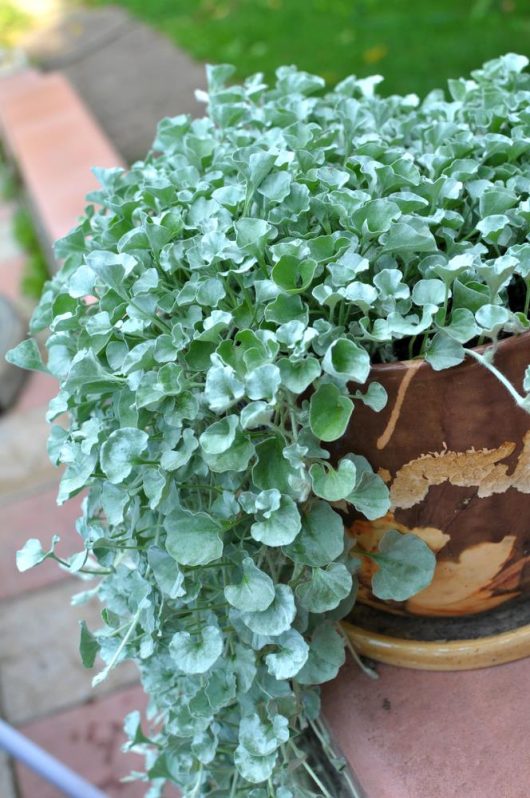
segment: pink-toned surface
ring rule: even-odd
[[[12,74],[4,76],[0,79],[0,123],[2,123],[2,108],[11,98],[21,94],[40,82],[42,75],[36,70],[28,68]]]
[[[14,723],[23,722],[22,731],[98,786],[111,798],[139,798],[145,794],[145,784],[122,784],[120,779],[133,769],[142,769],[142,758],[121,753],[123,718],[129,711],[146,706],[141,687],[125,688],[137,675],[125,666],[116,670],[107,685],[109,694],[101,698],[99,690],[88,703],[79,670],[89,683],[90,673],[79,666],[77,621],[69,616],[70,583],[57,583],[69,578],[52,562],[20,575],[15,568],[15,552],[31,537],[38,537],[46,546],[53,534],[62,536],[57,551],[64,556],[80,548],[74,524],[79,512],[80,497],[59,508],[55,503],[58,473],[49,466],[46,450],[47,425],[43,422],[47,401],[58,392],[55,381],[43,374],[33,374],[27,381],[14,409],[0,418],[0,618],[3,622],[0,648],[1,711]],[[59,74],[44,76],[32,70],[0,79],[0,132],[7,147],[15,157],[39,220],[50,241],[68,232],[84,209],[84,195],[98,184],[89,168],[117,166],[121,161],[65,79]],[[19,278],[22,265],[11,230],[12,206],[0,199],[0,292],[19,300]],[[4,759],[0,759],[0,798],[61,798],[61,794],[21,766],[16,766],[14,781]],[[98,625],[99,608],[83,608],[91,628]]]
[[[38,407],[43,407],[43,414],[47,405],[51,399],[57,395],[58,391],[58,384],[56,379],[50,375],[42,372],[32,372],[29,376],[23,391],[17,404],[17,409],[21,411],[29,410]]]
[[[75,521],[80,513],[80,498],[76,497],[61,507],[56,504],[57,486],[21,499],[15,500],[1,507],[0,514],[0,599],[13,598],[19,594],[38,589],[67,578],[67,574],[58,567],[57,563],[49,561],[23,573],[18,572],[15,565],[16,553],[30,537],[40,538],[44,548],[48,546],[53,534],[58,534],[61,540],[56,549],[59,556],[66,556],[80,550],[80,540],[75,530]]]
[[[20,298],[20,284],[27,256],[16,239],[14,228],[14,220],[17,208],[14,202],[0,203],[0,295],[18,305]]]
[[[20,254],[15,256],[0,260],[0,294],[12,301],[18,300],[20,294],[20,283],[26,259],[26,255]]]
[[[530,693],[530,659],[484,670],[449,673],[438,673],[380,666],[380,680],[374,681],[363,675],[350,660],[334,682],[325,686],[323,705],[326,718],[366,793],[369,798],[528,798],[530,794],[530,717],[528,697]]]
[[[50,241],[54,241],[67,233],[75,224],[85,207],[85,195],[96,188],[98,182],[90,170],[93,166],[112,167],[121,165],[121,158],[103,134],[65,77],[59,73],[50,73],[45,75],[20,73],[0,80],[0,121],[4,136],[16,160],[29,193]]]
[[[125,738],[122,730],[124,717],[132,710],[144,708],[146,701],[141,688],[133,687],[113,694],[106,698],[76,707],[72,709],[23,726],[20,730],[35,742],[99,788],[110,798],[143,798],[147,786],[139,783],[121,783],[121,779],[133,770],[142,770],[143,758],[133,754],[125,754],[120,750]],[[17,764],[17,774],[22,798],[61,798],[62,793],[22,766]]]

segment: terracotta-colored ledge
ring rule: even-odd
[[[102,131],[65,76],[58,72],[44,75],[32,70],[24,70],[0,79],[0,131],[7,150],[15,161],[27,190],[31,206],[40,229],[44,233],[50,244],[67,233],[84,212],[86,194],[98,187],[97,181],[91,170],[94,166],[107,168],[125,165],[121,157]]]

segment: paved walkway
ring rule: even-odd
[[[123,9],[116,7],[94,9],[74,9],[59,16],[53,24],[34,33],[26,43],[26,48],[32,60],[44,69],[59,69],[68,77],[92,112],[109,138],[127,162],[143,158],[152,143],[158,121],[165,116],[174,116],[181,113],[204,114],[204,108],[195,101],[194,90],[205,86],[204,67],[191,60],[189,56],[175,47],[167,38],[132,17]]]

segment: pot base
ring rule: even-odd
[[[366,657],[395,666],[429,670],[464,670],[489,667],[517,660],[530,656],[530,601],[509,604],[484,614],[462,618],[419,618],[393,615],[359,604],[342,625],[358,652]]]

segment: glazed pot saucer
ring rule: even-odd
[[[509,603],[489,612],[461,618],[429,618],[392,615],[362,604],[358,604],[343,625],[358,652],[372,659],[396,666],[430,670],[464,670],[489,667],[521,659],[530,655],[530,600]]]

